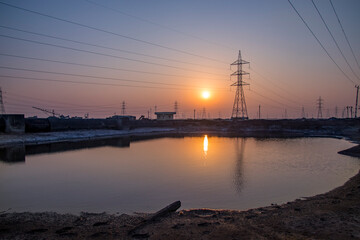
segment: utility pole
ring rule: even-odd
[[[3,101],[3,96],[2,92],[3,94],[1,87],[0,88],[0,108],[1,114],[5,114],[5,109]]]
[[[194,121],[196,118],[196,109],[193,110],[194,114]]]
[[[259,115],[258,116],[260,120],[261,118],[261,105],[258,106],[259,110]]]
[[[317,118],[322,118],[323,116],[322,114],[323,100],[321,97],[321,95],[318,100],[317,98],[317,107],[318,109]]]
[[[353,106],[349,106],[350,110],[351,118],[353,118]]]
[[[356,85],[355,87],[357,90],[356,97],[355,112],[355,118],[357,118],[358,103],[358,99],[359,89],[359,85]]]
[[[126,105],[124,100],[122,103],[122,112],[121,110],[122,115],[125,115],[126,109]]]
[[[231,119],[236,119],[243,120],[248,119],[247,109],[246,104],[243,87],[244,86],[249,84],[243,81],[242,76],[245,75],[250,74],[242,70],[242,65],[245,64],[249,64],[249,62],[242,60],[241,56],[241,52],[239,49],[238,59],[229,66],[237,66],[237,71],[236,71],[229,76],[237,76],[237,81],[232,84],[231,86],[236,86],[236,92],[233,107]]]

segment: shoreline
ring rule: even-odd
[[[19,213],[0,212],[0,239],[37,239],[41,238],[58,239],[167,239],[236,239],[240,238],[251,239],[360,239],[360,171],[356,175],[349,179],[345,184],[325,193],[297,200],[280,205],[272,205],[244,211],[232,210],[192,209],[171,213],[155,222],[150,222],[133,232],[131,231],[153,215],[151,214],[136,214],[132,215],[99,213],[61,214],[51,212],[31,213],[27,212]],[[358,157],[360,145],[339,152],[338,153]],[[179,132],[172,129],[166,131],[146,132],[145,135],[149,136],[157,134],[175,134]],[[351,136],[341,136],[349,141],[359,144],[358,139]],[[118,137],[130,136],[129,132]],[[73,139],[68,140],[62,139],[62,141],[78,141]],[[340,136],[327,136],[320,137],[338,137]],[[33,144],[39,144],[36,140]],[[306,136],[310,137],[318,137],[320,136]]]

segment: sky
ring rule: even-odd
[[[343,116],[345,106],[355,106],[356,90],[355,85],[360,84],[360,68],[356,61],[360,62],[360,0],[337,0],[327,1],[313,0],[335,39],[335,44],[311,1],[294,0],[290,1],[308,25],[319,41],[314,37],[287,0],[254,0],[250,1],[226,0],[192,0],[176,1],[154,0],[150,1],[140,0],[123,1],[109,0],[0,0],[0,85],[6,113],[25,113],[26,117],[34,116],[43,117],[48,115],[31,107],[53,110],[59,114],[84,117],[88,112],[90,118],[108,117],[122,112],[122,103],[125,102],[125,112],[130,115],[154,117],[154,111],[174,111],[176,101],[178,106],[177,118],[192,118],[195,110],[195,116],[201,118],[205,114],[207,118],[227,118],[231,117],[236,88],[229,86],[237,79],[229,77],[236,69],[229,64],[237,60],[239,49],[243,59],[251,63],[242,68],[251,74],[243,77],[248,84],[244,89],[249,118],[257,118],[260,104],[262,118],[301,118],[304,112],[306,117],[317,117],[317,98],[323,98],[323,117]],[[332,7],[331,1],[351,46],[351,51]],[[208,91],[211,96],[207,99],[202,98],[202,91]],[[337,43],[344,57],[337,48]],[[320,46],[320,42],[327,52]]]

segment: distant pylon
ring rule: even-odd
[[[302,108],[302,118],[305,118],[305,110],[303,105]]]
[[[5,109],[4,105],[3,100],[2,90],[0,86],[0,108],[1,114],[5,114]]]
[[[176,100],[174,104],[174,107],[175,117],[178,111],[178,103]]]
[[[204,107],[202,111],[202,117],[200,118],[205,119],[206,117],[206,108]]]
[[[126,111],[126,105],[124,100],[122,103],[122,112],[121,110],[122,115],[125,115]]]
[[[231,64],[231,66],[236,65],[237,67],[237,71],[231,74],[231,76],[237,76],[237,81],[232,84],[231,86],[236,86],[236,92],[233,107],[232,114],[231,118],[234,119],[242,119],[240,120],[248,119],[247,109],[246,104],[243,87],[244,86],[249,84],[243,81],[242,76],[245,75],[250,74],[242,70],[242,65],[245,64],[249,64],[249,62],[242,60],[241,56],[241,52],[239,49],[238,59],[239,60],[237,60]]]
[[[338,118],[338,107],[336,105],[335,110],[335,118]]]
[[[317,107],[318,109],[317,118],[322,118],[323,116],[322,114],[323,100],[321,97],[321,95],[318,100],[317,98]]]

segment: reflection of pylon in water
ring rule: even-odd
[[[244,138],[236,138],[235,146],[236,160],[236,166],[235,170],[234,183],[239,194],[241,192],[243,185],[243,168],[244,154],[246,139]]]

